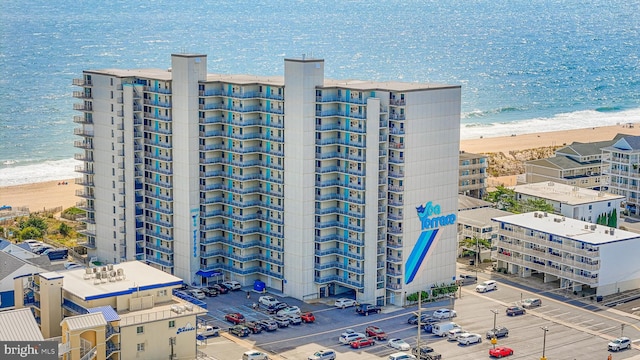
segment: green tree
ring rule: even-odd
[[[609,216],[607,225],[610,227],[615,228],[617,228],[617,210],[615,209],[613,209]]]
[[[530,198],[523,202],[518,203],[517,207],[518,207],[519,212],[525,213],[523,212],[541,211],[550,213],[554,213],[555,211],[554,207],[543,199],[532,199]]]
[[[515,190],[507,188],[501,185],[497,186],[495,191],[488,192],[484,200],[494,203],[499,209],[506,210],[513,207],[516,203],[515,196]]]
[[[19,235],[18,237],[22,240],[33,239],[39,239],[43,237],[43,232],[39,229],[35,227],[25,227],[24,229],[20,230]]]
[[[61,223],[58,229],[59,233],[63,236],[65,237],[69,236],[70,233],[72,229],[70,226],[63,222],[64,223]]]
[[[43,233],[45,233],[48,227],[44,219],[40,217],[34,215],[30,215],[27,219],[23,219],[18,222],[18,227],[22,230],[29,227],[33,227],[40,230]]]

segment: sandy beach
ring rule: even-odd
[[[462,140],[459,148],[467,152],[478,153],[502,152],[507,153],[511,150],[522,150],[550,146],[568,144],[575,142],[589,142],[609,140],[619,133],[640,136],[640,125],[635,125],[631,128],[627,125],[611,126],[552,132],[544,132],[503,137],[486,137],[478,139]],[[61,206],[66,209],[73,206],[82,199],[75,196],[76,190],[82,189],[73,179],[65,180],[69,185],[59,185],[59,181],[4,187],[0,187],[0,206],[5,205],[16,207],[28,207],[32,212]],[[508,179],[494,179],[503,184],[510,185]],[[489,185],[493,184],[490,178]]]

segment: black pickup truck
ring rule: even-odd
[[[442,359],[442,358],[441,354],[437,353],[434,352],[433,348],[430,347],[425,345],[421,345],[418,349],[418,347],[413,347],[411,351],[414,356],[421,360],[438,360]]]

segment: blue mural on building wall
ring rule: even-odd
[[[405,267],[405,284],[411,283],[414,279],[418,271],[425,259],[430,249],[435,246],[439,237],[439,228],[441,227],[455,224],[457,215],[453,214],[441,215],[441,208],[439,204],[433,204],[431,201],[416,208],[421,224],[421,233],[412,251],[407,260]]]

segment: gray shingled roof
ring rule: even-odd
[[[0,281],[4,279],[8,276],[12,274],[17,270],[26,265],[26,262],[12,255],[2,251],[0,251]]]
[[[599,165],[600,161],[585,162],[581,162],[577,161],[572,158],[564,156],[558,156],[554,157],[528,161],[524,164],[530,165],[534,165],[541,166],[549,168],[566,169],[573,169],[581,167],[590,167],[594,165]]]

